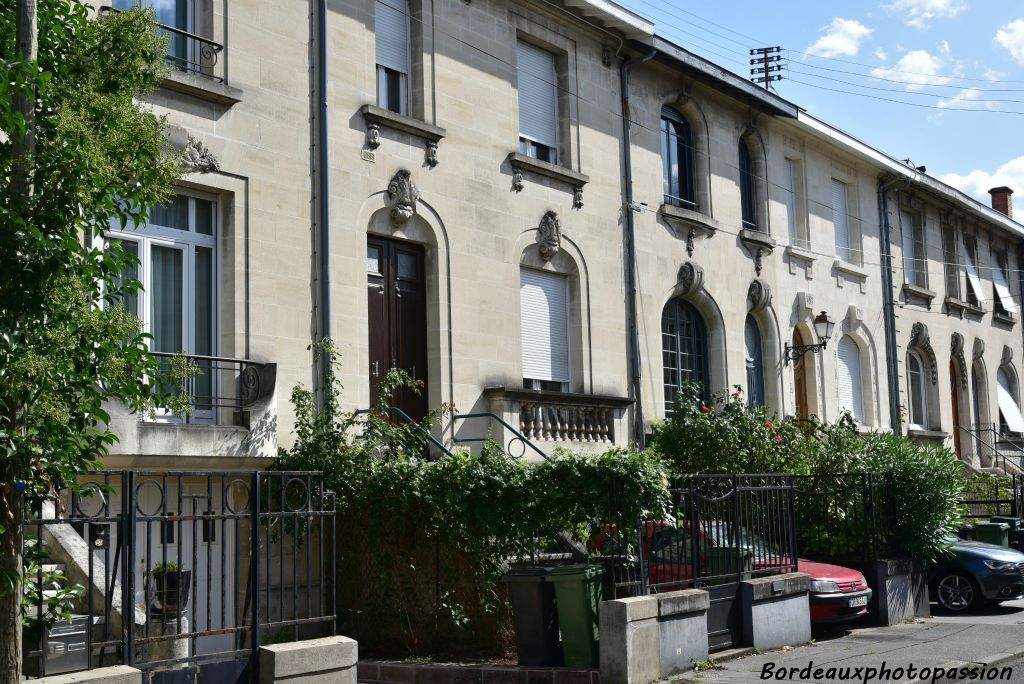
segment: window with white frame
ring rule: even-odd
[[[1007,255],[1003,252],[994,253],[994,265],[992,269],[992,273],[994,296],[994,312],[1007,317],[1013,317],[1017,312],[1017,306],[1011,294],[1007,277]]]
[[[975,237],[964,237],[964,247],[966,286],[965,291],[967,295],[967,302],[973,306],[982,307],[986,300],[984,293],[984,289],[979,274],[977,256],[977,242]]]
[[[928,423],[928,409],[925,364],[920,355],[912,350],[907,353],[908,416],[910,427],[916,429],[927,429]]]
[[[904,281],[911,285],[923,288],[927,287],[927,260],[924,223],[922,214],[902,210],[900,214],[903,252]]]
[[[521,40],[517,44],[517,59],[520,147],[520,153],[546,162],[558,163],[558,96],[556,62],[555,54]]]
[[[865,424],[865,411],[863,397],[863,382],[860,345],[850,336],[846,335],[841,338],[837,346],[837,382],[839,393],[839,408],[841,412],[849,411],[858,424]]]
[[[960,299],[960,287],[959,254],[956,228],[952,225],[947,224],[942,226],[942,241],[946,296],[955,299]]]
[[[375,0],[375,22],[378,106],[388,110],[405,116],[409,113],[408,98],[410,68],[410,17],[408,0]]]
[[[107,241],[118,241],[124,251],[138,259],[137,271],[123,274],[140,282],[143,288],[138,296],[125,298],[121,304],[142,322],[143,330],[151,335],[150,350],[159,353],[210,356],[217,354],[217,217],[215,200],[198,196],[177,194],[166,205],[152,208],[147,225],[119,227],[107,233]],[[213,370],[209,363],[199,361],[201,374],[193,380],[192,395],[196,398],[193,419],[212,418]]]
[[[855,257],[850,227],[849,196],[847,183],[832,178],[831,189],[832,199],[833,221],[835,233],[835,239],[836,255],[841,259],[848,262],[853,262]]]
[[[791,245],[804,249],[808,249],[810,245],[807,236],[804,217],[803,176],[802,164],[800,160],[788,158],[784,159],[784,167],[782,177],[782,187],[786,209],[789,241]]]
[[[570,378],[568,278],[563,275],[525,268],[520,270],[520,290],[523,382],[525,388],[554,391],[569,391]]]

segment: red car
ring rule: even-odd
[[[810,612],[812,624],[826,624],[854,620],[866,614],[872,591],[862,573],[845,567],[797,558],[797,570],[810,576]],[[671,591],[692,587],[692,549],[693,539],[690,527],[679,527],[671,523],[647,523],[644,556],[648,563],[649,583],[659,591]],[[701,548],[701,573],[703,577],[736,573],[734,555],[715,556],[713,549],[736,543],[751,553],[753,571],[764,570],[768,572],[779,564],[780,554],[767,543],[741,527],[733,535],[729,523],[715,521],[698,531],[698,543]],[[597,539],[596,547],[600,549],[604,539]]]

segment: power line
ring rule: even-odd
[[[859,66],[872,70],[882,68],[893,73],[934,78],[987,83],[1001,83],[1024,84],[1024,81],[1018,80],[997,79],[935,74],[931,73],[915,72],[836,58],[825,57],[787,48],[783,48],[788,52],[806,56],[812,58]],[[868,75],[857,72],[830,68],[802,62],[802,63],[811,68],[862,76]]]
[[[810,73],[792,69],[791,65],[784,65],[786,70],[809,77],[826,80],[833,83],[840,83],[859,88],[885,92],[893,92],[913,96],[946,99],[959,99],[972,102],[985,103],[1007,103],[1024,104],[1024,100],[1010,99],[970,99],[959,97],[955,94],[943,95],[926,92],[913,91],[901,88],[888,88],[880,86],[872,86]],[[973,88],[962,88],[961,92],[966,91],[984,93]]]
[[[976,108],[932,105],[910,102],[902,100],[864,93],[851,92],[843,89],[832,88],[791,78],[788,81],[795,83],[822,90],[898,104],[915,107],[933,109],[944,111],[959,111],[1000,114],[1024,116],[1024,111],[1012,111],[989,108]]]
[[[920,81],[907,81],[858,72],[815,65],[800,61],[801,65],[810,68],[835,73],[839,73],[888,82],[934,87],[963,88],[968,86],[957,85],[946,83],[932,83]],[[974,79],[936,74],[916,74],[912,72],[904,72],[886,67],[869,67],[874,70],[881,69],[891,73],[901,73],[926,77],[931,79],[954,80],[966,80],[974,82],[993,83],[997,84],[1004,83],[1024,84],[1024,81],[1011,81],[984,79]],[[1022,89],[1010,89],[1015,92]]]
[[[911,86],[918,86],[924,88],[943,88],[955,90],[970,90],[984,93],[995,92],[1024,92],[1024,88],[985,88],[950,84],[926,83],[918,81],[906,81],[874,76],[856,74],[870,80],[881,81]],[[813,65],[805,65],[801,63],[793,64],[790,60],[787,67],[794,72],[821,79],[827,79],[837,82],[859,85],[853,82],[814,73],[797,68],[793,66],[808,66],[812,68],[821,68]],[[854,73],[852,72],[839,72],[835,70],[828,70],[833,72],[844,73]]]

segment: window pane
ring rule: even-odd
[[[180,249],[154,245],[151,250],[152,270],[151,284],[152,318],[151,322],[154,350],[162,352],[176,352],[183,351],[182,339],[183,335],[183,254]]]
[[[213,266],[213,252],[211,248],[195,247],[195,340],[193,352],[199,355],[212,355],[214,351]],[[210,400],[213,394],[214,369],[209,361],[199,361],[198,364],[202,373],[194,379],[193,394],[196,399],[196,410],[211,409]]]
[[[188,214],[189,198],[182,195],[176,195],[168,204],[152,207],[149,219],[149,225],[185,231],[189,231],[189,219]]]
[[[194,229],[197,234],[212,236],[214,233],[214,219],[213,202],[203,199],[195,198],[193,199],[195,210],[195,222]]]
[[[373,246],[368,246],[367,251],[367,269],[368,273],[380,274],[380,248]]]
[[[138,295],[137,293],[126,293],[116,297],[114,301],[118,304],[124,307],[127,312],[137,317],[139,316]],[[127,264],[114,285],[121,288],[128,280],[138,280],[138,263],[133,261],[131,264]],[[118,242],[124,253],[137,259],[139,255],[139,244],[133,241],[118,241]]]

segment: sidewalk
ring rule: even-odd
[[[859,682],[907,682],[920,680],[910,678],[908,669],[912,664],[916,670],[941,666],[946,669],[971,663],[1014,668],[1010,678],[990,680],[1024,683],[1024,625],[968,624],[932,618],[913,623],[881,628],[856,629],[848,635],[782,651],[774,651],[724,662],[721,669],[687,673],[675,681],[731,684],[762,681],[803,682],[854,681]],[[890,674],[871,676],[871,668],[880,673],[884,665]],[[938,682],[972,680],[938,678]],[[986,676],[972,681],[990,681]]]

